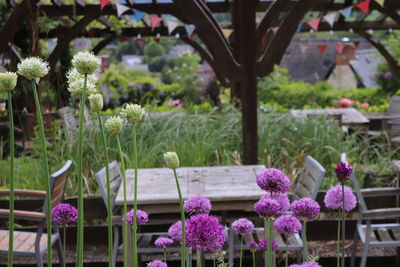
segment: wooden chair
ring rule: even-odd
[[[47,245],[48,233],[43,233],[46,222],[46,201],[44,201],[44,205],[41,211],[34,211],[14,210],[15,220],[23,220],[37,222],[38,224],[38,228],[36,232],[18,231],[14,231],[14,255],[35,255],[38,267],[43,267],[42,257],[47,251]],[[72,165],[72,161],[68,160],[64,166],[59,170],[51,175],[51,206],[54,207],[63,201],[65,186],[69,172]],[[52,244],[55,245],[58,253],[60,266],[65,266],[63,251],[59,231],[57,224],[53,224],[51,236]],[[46,192],[37,190],[22,190],[16,189],[15,194],[16,196],[46,199]],[[0,230],[0,253],[7,254],[8,250],[9,232],[6,230]],[[9,219],[9,209],[0,209],[0,218]],[[9,189],[0,190],[0,196],[9,195]]]
[[[400,247],[400,223],[384,223],[380,224],[376,223],[372,223],[372,220],[391,219],[400,218],[400,208],[396,207],[392,208],[372,209],[368,209],[364,198],[371,197],[376,198],[386,196],[400,195],[400,188],[391,187],[381,188],[376,188],[360,189],[360,187],[353,170],[351,177],[351,181],[353,185],[353,188],[357,196],[359,211],[354,240],[351,263],[351,267],[354,267],[358,242],[360,240],[363,246],[360,267],[365,267],[367,262],[368,250],[371,247]],[[341,156],[341,161],[347,163],[346,155],[344,152]]]
[[[325,174],[325,170],[320,163],[310,156],[307,156],[300,174],[297,184],[293,193],[288,195],[290,199],[294,200],[306,197],[309,197],[315,200],[318,194],[323,178]],[[233,265],[234,257],[234,252],[240,250],[240,241],[238,236],[233,233],[233,231],[229,230],[229,263]],[[288,250],[293,251],[297,254],[298,260],[300,260],[300,252],[303,248],[303,243],[299,235],[297,234],[288,238]],[[259,241],[264,238],[264,228],[256,228],[253,235],[245,237],[246,244],[250,241]],[[274,238],[278,243],[278,250],[286,250],[285,237],[275,232]],[[249,246],[245,245],[243,250],[249,250]]]

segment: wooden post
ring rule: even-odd
[[[247,165],[258,163],[258,133],[257,112],[258,108],[257,97],[257,86],[256,63],[256,6],[257,0],[235,0],[234,3],[238,13],[239,29],[239,46],[237,48],[235,43],[235,49],[239,49],[240,61],[244,74],[244,80],[240,84],[242,120],[243,150],[243,163]]]

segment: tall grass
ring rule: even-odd
[[[333,170],[335,164],[340,160],[340,153],[347,152],[349,160],[358,172],[357,177],[364,177],[362,167],[367,164],[373,166],[373,170],[379,173],[392,173],[390,161],[398,155],[398,150],[384,143],[378,143],[362,138],[356,134],[345,135],[335,121],[325,117],[294,118],[287,114],[260,114],[259,121],[259,154],[260,164],[281,168],[294,180],[297,178],[306,155],[311,155],[327,169],[327,174],[323,185],[327,187],[335,182]],[[215,111],[205,114],[178,112],[165,115],[151,114],[146,117],[143,122],[137,125],[137,138],[139,155],[138,159],[140,168],[163,167],[162,154],[167,151],[174,151],[179,155],[182,166],[241,165],[241,117],[239,112],[231,107],[221,111]],[[95,125],[87,125],[84,135],[86,139],[83,143],[85,188],[86,193],[93,194],[98,190],[97,185],[93,177],[95,173],[102,168],[105,155],[102,144],[101,134]],[[49,149],[49,157],[53,170],[63,165],[64,161],[76,156],[76,145],[67,141],[59,128],[55,128]],[[20,165],[22,161],[32,166],[36,160],[36,149],[31,157],[19,160],[16,164],[17,168],[17,180],[22,169],[29,173],[28,179],[18,179],[25,188],[41,188],[42,177],[28,166]],[[128,124],[121,134],[121,140],[128,168],[133,168],[132,158],[132,126]],[[116,139],[108,137],[110,141],[110,160],[116,160],[118,155]],[[76,193],[76,172],[70,177],[67,192],[70,196]],[[7,172],[0,172],[0,183],[5,184]],[[0,161],[0,168],[8,166]]]

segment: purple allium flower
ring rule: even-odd
[[[340,182],[344,182],[348,180],[352,172],[352,166],[346,163],[342,162],[335,165],[337,166],[335,170],[336,175],[338,179]]]
[[[330,209],[336,210],[337,209],[343,209],[343,208],[342,185],[335,185],[337,186],[332,186],[327,192],[324,199],[325,206]],[[348,186],[344,186],[344,194],[345,206],[344,208],[346,212],[350,211],[356,207],[357,201],[356,197],[353,193],[351,188]]]
[[[308,262],[304,263],[301,265],[299,266],[304,267],[322,267],[321,265],[316,262]]]
[[[187,246],[193,249],[200,250],[204,252],[209,252],[221,249],[226,241],[226,237],[224,227],[220,225],[217,218],[209,215],[201,214],[200,215],[196,215],[187,220],[186,225],[186,232]]]
[[[249,235],[253,232],[254,228],[254,224],[249,220],[245,218],[241,218],[233,222],[231,226],[232,230],[235,234],[242,235]]]
[[[280,209],[279,209],[278,213],[283,213],[289,210],[290,206],[290,202],[287,194],[285,193],[276,193],[278,194],[273,194],[272,199],[276,200],[279,204],[280,205]],[[267,194],[262,197],[264,198],[271,198],[270,195],[271,194]]]
[[[385,79],[389,79],[393,77],[393,76],[392,72],[388,71],[386,73],[385,71],[384,77]]]
[[[280,192],[281,193],[285,193],[290,187],[291,183],[289,179],[281,170],[274,168],[267,168],[257,175],[256,180],[258,186],[262,189],[269,192],[276,193]]]
[[[185,212],[189,214],[191,216],[199,214],[209,214],[211,209],[211,204],[210,200],[200,195],[196,195],[191,197],[184,202],[184,208]]]
[[[268,239],[264,238],[265,239],[260,240],[258,244],[258,248],[260,251],[264,251],[267,250],[268,244]],[[278,246],[278,244],[276,240],[272,240],[272,250],[277,250]]]
[[[256,251],[258,246],[257,242],[253,241],[251,241],[247,243],[248,246],[251,251],[254,252]]]
[[[314,200],[310,198],[303,198],[293,202],[291,205],[291,210],[296,216],[301,217],[306,217],[304,218],[312,219],[316,217],[320,214],[320,205]]]
[[[261,197],[260,200],[255,203],[254,208],[258,215],[262,217],[270,217],[279,214],[281,207],[277,200],[272,199],[264,197]]]
[[[302,228],[302,226],[299,220],[295,217],[293,215],[287,214],[288,215],[283,215],[278,218],[273,224],[274,227],[276,231],[280,234],[282,234],[288,236],[293,235],[300,232]]]
[[[172,239],[163,237],[160,237],[156,239],[154,243],[155,245],[155,246],[163,248],[170,247],[173,243],[174,241]]]
[[[148,214],[145,212],[139,209],[137,211],[137,224],[140,225],[146,224],[149,220],[148,218]],[[127,217],[127,223],[129,224],[133,224],[134,209],[129,210],[126,215]]]
[[[182,241],[182,224],[180,220],[178,221],[169,227],[168,234],[170,238],[177,241],[181,243]]]
[[[52,209],[52,221],[55,222],[65,225],[69,224],[69,223],[77,221],[78,217],[78,211],[73,205],[61,203],[56,206]]]
[[[168,267],[168,266],[165,262],[158,260],[154,260],[150,262],[145,266],[150,267]]]

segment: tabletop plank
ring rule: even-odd
[[[347,124],[362,124],[369,123],[369,119],[366,117],[361,113],[360,112],[353,108],[336,108],[334,109],[303,109],[305,110],[293,109],[291,110],[291,114],[296,117],[303,117],[309,115],[342,115],[342,123]]]
[[[255,180],[256,175],[266,167],[262,165],[251,165],[249,166],[227,166],[205,167],[198,167],[178,168],[177,173],[183,197],[186,199],[190,196],[200,194],[208,198],[213,202],[218,201],[255,200],[265,193],[256,185]],[[175,181],[172,170],[167,168],[154,168],[150,169],[138,169],[138,204],[179,203]],[[127,169],[127,203],[132,206],[133,203],[134,169]],[[116,205],[123,205],[123,183],[121,183],[116,199]]]

